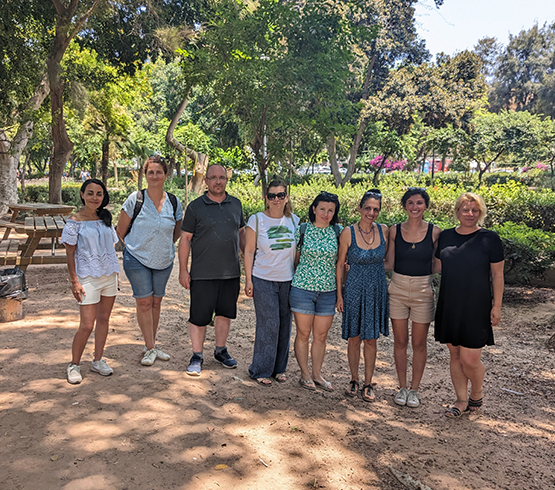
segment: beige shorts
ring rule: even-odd
[[[421,323],[429,323],[434,319],[435,309],[435,298],[434,291],[432,287],[432,276],[409,276],[398,274],[394,272],[389,287],[390,319],[409,319],[414,322]]]
[[[117,273],[113,273],[109,276],[102,276],[98,278],[95,278],[91,276],[87,276],[83,278],[79,277],[79,281],[85,291],[85,295],[82,298],[80,305],[88,305],[100,303],[101,296],[111,297],[117,295]]]

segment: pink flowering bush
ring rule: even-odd
[[[382,165],[383,156],[378,156],[369,162],[369,165],[375,168],[379,168],[381,165],[381,168],[386,170],[386,172],[390,172],[398,170],[403,170],[405,165],[407,164],[406,160],[395,161],[387,160],[383,166]]]

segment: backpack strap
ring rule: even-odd
[[[307,223],[301,223],[299,229],[300,227],[300,234],[298,248],[299,246],[299,251],[303,249],[302,248],[304,243],[304,238],[306,231],[307,227]]]
[[[125,236],[127,236],[130,232],[133,224],[140,212],[144,203],[144,198],[146,190],[147,189],[143,189],[137,192],[136,202],[134,208],[133,214]],[[173,193],[166,192],[167,195],[172,205],[174,219],[177,223],[177,221],[182,218],[178,218],[177,213],[178,208],[177,203],[177,198]]]
[[[144,203],[144,197],[146,190],[147,189],[142,189],[136,193],[136,200],[132,217],[125,235],[126,237],[130,232],[133,224],[141,210]]]

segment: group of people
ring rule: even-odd
[[[113,246],[120,238],[124,243],[123,267],[133,289],[139,326],[145,342],[141,363],[146,366],[171,357],[156,344],[161,304],[174,261],[175,242],[179,239],[179,283],[190,292],[189,331],[193,353],[186,371],[189,376],[201,376],[206,326],[215,325],[215,359],[228,369],[238,365],[226,348],[231,319],[236,318],[240,281],[240,251],[244,252],[245,294],[253,298],[256,317],[255,343],[249,375],[262,385],[286,382],[292,323],[295,318],[294,353],[300,369],[299,385],[304,389],[334,391],[333,384],[322,376],[327,337],[336,310],[342,313],[342,338],[346,340],[351,379],[344,394],[370,402],[377,399],[372,384],[379,335],[388,335],[390,319],[394,338],[394,358],[399,384],[394,403],[414,408],[420,406],[419,388],[427,360],[427,340],[430,323],[435,319],[435,339],[449,347],[451,377],[457,399],[445,414],[454,418],[480,408],[485,367],[481,361],[481,348],[493,344],[493,327],[500,322],[504,259],[501,241],[495,233],[480,227],[488,211],[481,196],[465,192],[454,204],[459,226],[443,231],[423,218],[431,198],[424,188],[408,188],[401,201],[408,220],[389,228],[376,222],[382,207],[382,195],[377,188],[364,193],[358,207],[360,218],[356,224],[343,228],[338,223],[340,204],[337,195],[321,191],[308,208],[309,222],[300,224],[292,209],[285,182],[276,179],[268,184],[264,211],[252,215],[245,224],[240,200],[226,193],[227,171],[217,164],[208,167],[205,179],[207,191],[184,210],[176,197],[162,189],[169,170],[162,158],[153,155],[144,165],[148,189],[132,193],[123,205],[116,230],[106,209],[109,195],[101,180],[87,179],[80,190],[84,207],[69,220],[61,238],[66,247],[73,294],[80,304],[80,325],[73,341],[72,360],[67,369],[68,382],[81,383],[80,359],[95,324],[95,351],[91,370],[105,376],[114,372],[102,357],[110,314],[118,288],[119,265]],[[431,276],[441,271],[441,281],[437,309]],[[407,375],[409,337],[412,341],[412,374],[410,384]],[[364,380],[361,387],[359,378],[361,347],[364,360]],[[388,287],[385,273],[394,271]]]

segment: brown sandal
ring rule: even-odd
[[[345,393],[347,396],[354,397],[357,395],[359,388],[359,382],[355,380],[351,380],[349,383],[350,387],[345,390]]]

